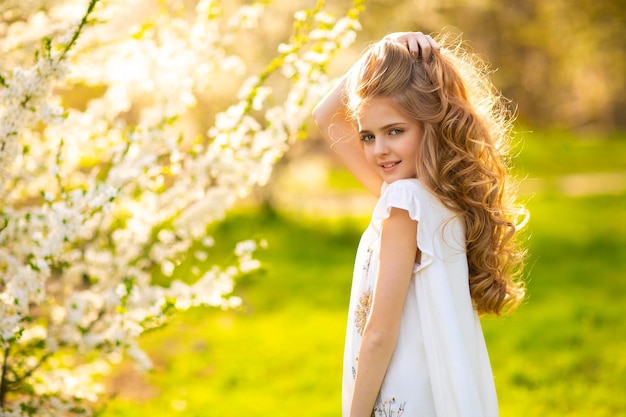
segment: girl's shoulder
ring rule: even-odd
[[[382,220],[388,217],[392,207],[403,209],[409,212],[410,217],[415,220],[419,220],[419,213],[422,211],[421,206],[430,199],[428,191],[418,179],[402,179],[389,183],[383,183],[379,199],[374,210],[374,219]]]
[[[380,218],[386,218],[391,208],[394,207],[407,210],[412,218],[418,221],[422,214],[428,213],[430,218],[434,215],[435,218],[453,216],[453,214],[430,189],[423,184],[419,179],[412,178],[397,180],[391,183],[384,183],[381,188],[381,194],[375,208],[375,217]]]

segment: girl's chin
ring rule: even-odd
[[[395,175],[383,175],[383,181],[389,184],[398,180],[409,179],[417,179],[416,175],[411,176]]]

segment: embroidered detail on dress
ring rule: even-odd
[[[362,336],[370,311],[372,300],[372,290],[370,287],[366,292],[362,294],[359,300],[359,303],[356,307],[354,321],[358,334]],[[372,258],[373,254],[373,250],[368,247],[363,265],[362,276],[362,282],[367,284],[367,280]]]
[[[370,248],[368,248],[366,254],[366,260],[363,265],[363,278],[364,282],[366,281],[368,274],[370,266],[373,253],[373,250]]]
[[[406,401],[401,403],[396,406],[396,401],[395,397],[388,400],[383,401],[379,393],[379,395],[375,403],[374,408],[372,413],[372,417],[399,417],[403,415],[405,410]]]
[[[356,374],[357,370],[356,368],[360,357],[356,356],[351,369],[352,373],[353,380],[357,379],[356,378]]]
[[[366,292],[361,295],[359,302],[355,310],[354,318],[354,323],[358,333],[362,336],[370,312],[372,300],[372,290],[370,287]]]

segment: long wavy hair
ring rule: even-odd
[[[488,313],[499,314],[516,306],[524,296],[524,285],[520,278],[525,252],[514,237],[521,223],[517,220],[528,218],[525,210],[514,203],[515,192],[509,173],[509,147],[514,116],[507,102],[495,88],[490,80],[487,65],[474,54],[467,50],[458,38],[451,41],[445,37],[438,40],[442,51],[426,60],[409,52],[406,46],[384,40],[371,45],[365,52],[346,83],[346,108],[355,121],[364,103],[373,98],[389,98],[410,116],[422,124],[423,136],[418,149],[417,176],[448,207],[460,216],[465,225],[470,293],[476,310],[481,314]]]

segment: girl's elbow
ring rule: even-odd
[[[321,103],[314,107],[312,114],[313,119],[317,126],[322,126],[326,117],[324,110],[321,104]]]
[[[370,348],[378,350],[378,349],[393,348],[395,345],[397,337],[397,333],[390,329],[375,329],[371,328],[369,329],[365,329],[363,336],[362,343],[369,346]]]

